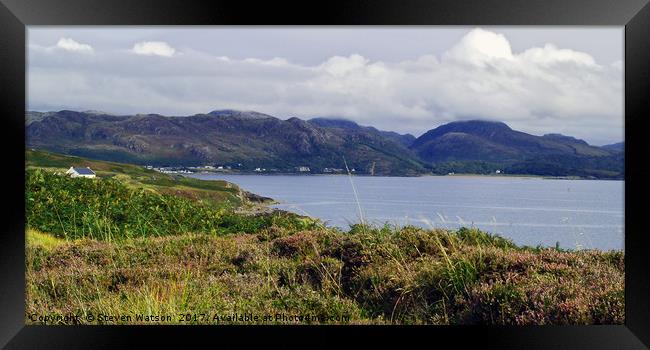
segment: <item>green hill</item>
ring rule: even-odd
[[[90,167],[102,179],[114,178],[131,189],[142,189],[159,194],[166,194],[184,197],[190,199],[199,200],[216,205],[228,205],[234,207],[239,207],[249,204],[253,201],[271,201],[271,199],[257,196],[241,189],[237,185],[221,180],[200,180],[181,176],[162,173],[136,165],[102,161],[38,150],[27,149],[26,154],[26,170],[43,169],[50,173],[58,172],[63,173],[71,167]]]
[[[469,120],[449,123],[429,131],[415,140],[410,147],[422,160],[433,164],[434,170],[440,173],[453,172],[464,172],[493,173],[498,169],[505,173],[512,174],[555,176],[574,176],[604,178],[622,178],[624,174],[624,153],[588,145],[585,141],[559,134],[548,134],[541,136],[532,135],[511,129],[505,123],[479,120]]]
[[[418,138],[359,125],[351,121],[339,119],[316,118],[305,121],[298,118],[283,120],[262,113],[227,110],[219,110],[204,114],[170,117],[152,114],[146,115],[117,116],[95,112],[64,111],[43,113],[27,112],[26,133],[28,147],[96,159],[145,165],[171,166],[219,165],[250,173],[257,168],[265,169],[269,172],[295,172],[297,167],[308,166],[311,173],[324,173],[326,168],[344,169],[344,160],[359,174],[410,176],[425,174],[470,173],[493,173],[497,170],[512,174],[609,178],[624,178],[624,154],[619,147],[596,147],[576,138],[559,134],[536,136],[514,130],[504,123],[475,120],[452,122],[428,131]]]

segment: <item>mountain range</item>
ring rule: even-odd
[[[284,120],[263,113],[231,110],[216,110],[208,113],[188,116],[164,116],[155,114],[113,115],[97,111],[80,112],[64,110],[57,112],[26,112],[26,135],[27,147],[104,160],[159,166],[227,165],[241,171],[252,171],[258,168],[270,172],[293,172],[298,167],[309,167],[309,172],[318,173],[344,169],[346,165],[360,174],[409,176],[431,173],[437,174],[458,173],[493,173],[497,170],[504,173],[555,176],[574,176],[604,178],[622,178],[624,173],[623,143],[599,147],[590,145],[585,141],[559,134],[537,136],[514,130],[500,122],[473,120],[451,122],[428,131],[419,137],[363,126],[345,119],[318,118],[303,120],[295,117]]]

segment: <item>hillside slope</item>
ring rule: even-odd
[[[446,163],[455,164],[456,169],[488,169],[493,173],[497,168],[508,173],[556,176],[577,176],[607,178],[623,177],[624,171],[623,153],[588,145],[586,141],[559,134],[549,134],[537,136],[514,130],[504,123],[478,120],[468,120],[449,123],[428,131],[414,141],[410,147],[423,161],[438,164],[437,168],[453,171],[454,167],[442,167]]]
[[[235,170],[251,172],[258,168],[271,173],[296,172],[298,167],[307,166],[311,173],[343,172],[346,163],[359,174],[410,176],[423,174],[472,173],[488,174],[499,170],[504,173],[550,176],[573,176],[603,178],[624,178],[624,153],[618,145],[610,147],[595,147],[582,140],[559,134],[537,136],[514,130],[504,123],[476,120],[452,122],[428,131],[418,138],[389,131],[383,131],[342,119],[315,118],[306,121],[295,117],[285,120],[261,113],[230,110],[217,110],[209,113],[182,117],[171,117],[152,114],[145,115],[117,116],[93,111],[83,112],[65,111],[41,113],[28,111],[26,124],[27,146],[35,148],[96,159],[128,163],[167,166],[222,165],[231,167]]]
[[[144,164],[165,165],[231,164],[243,170],[252,170],[258,167],[287,171],[299,166],[307,166],[317,173],[324,168],[344,168],[344,159],[360,173],[369,172],[372,166],[376,175],[414,175],[424,172],[423,165],[410,150],[398,142],[382,136],[377,130],[366,128],[352,129],[328,128],[296,118],[284,120],[260,113],[225,110],[184,117],[169,117],[154,115],[117,116],[68,111],[52,113],[29,124],[26,131],[28,146],[98,159]]]
[[[597,147],[589,146],[585,141],[558,134],[549,134],[542,136],[536,136],[511,129],[505,123],[475,120],[467,121],[452,122],[431,130],[416,139],[411,146],[423,159],[432,162],[450,160],[478,160],[515,161],[538,156],[555,154],[585,156],[608,156],[612,153]]]
[[[119,181],[132,189],[143,189],[157,193],[177,196],[199,201],[215,206],[228,206],[237,208],[258,202],[272,202],[270,198],[261,197],[241,189],[237,185],[221,180],[202,180],[175,175],[161,173],[135,165],[95,160],[80,157],[64,155],[40,150],[26,150],[26,171],[37,169],[45,170],[50,173],[57,172],[63,173],[72,166],[77,167],[89,167],[96,173],[99,178],[106,179],[112,178]]]

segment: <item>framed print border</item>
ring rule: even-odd
[[[128,346],[136,340],[151,339],[167,344],[200,335],[220,340],[255,336],[270,342],[283,342],[299,333],[318,343],[336,344],[339,340],[323,333],[344,333],[369,343],[413,337],[421,337],[451,340],[456,347],[476,342],[502,348],[548,349],[553,348],[579,349],[619,348],[642,349],[650,346],[650,255],[645,250],[648,245],[647,228],[643,223],[650,209],[649,171],[642,166],[648,161],[647,120],[650,109],[650,6],[647,0],[606,1],[602,0],[540,0],[432,1],[374,1],[264,2],[252,3],[245,1],[186,2],[178,0],[145,1],[105,0],[0,0],[0,97],[2,109],[3,149],[5,153],[4,223],[0,247],[0,269],[3,275],[0,284],[0,345],[8,348],[63,347],[89,347]],[[411,327],[399,326],[378,327],[302,326],[298,327],[238,326],[221,327],[121,326],[26,326],[25,322],[24,167],[26,88],[26,27],[32,25],[392,25],[401,26],[424,25],[532,25],[625,26],[625,312],[625,326],[546,326],[524,327],[428,326]]]

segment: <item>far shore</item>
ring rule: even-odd
[[[422,174],[410,176],[404,176],[390,175],[392,176],[361,174],[355,173],[354,176],[363,177],[395,177],[399,178],[420,177],[450,177],[473,178],[517,178],[532,179],[555,180],[587,180],[620,181],[624,181],[624,179],[612,178],[589,178],[574,176],[552,176],[536,175],[514,174],[466,174],[462,173],[454,174],[446,174],[442,175],[438,174]],[[179,174],[184,176],[199,175],[239,175],[262,176],[348,176],[348,174],[342,173],[333,173],[329,174],[321,173],[314,174],[308,173],[266,173],[244,172],[205,172],[197,172],[189,174]]]

